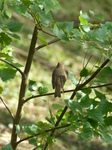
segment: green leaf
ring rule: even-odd
[[[109,82],[109,78],[108,80],[107,76],[101,76],[100,73],[97,77],[97,78],[94,79],[94,82],[103,83],[108,83]]]
[[[20,15],[21,14],[25,14],[25,13],[27,9],[27,7],[25,5],[21,4],[19,5],[18,6],[18,7],[13,5],[12,10],[13,8],[13,11]]]
[[[13,22],[9,22],[7,25],[7,27],[11,32],[15,32],[20,31],[21,27],[22,29],[23,24],[15,21],[11,21]]]
[[[96,18],[101,21],[104,21],[104,16],[100,14],[99,15],[95,15]]]
[[[29,144],[36,146],[37,146],[37,139],[36,138],[32,138],[29,140]]]
[[[6,145],[1,149],[4,150],[13,150],[11,144],[10,143]]]
[[[32,135],[37,134],[38,130],[38,127],[34,124],[27,124],[22,126],[23,131],[30,135]]]
[[[47,27],[50,21],[53,21],[51,14],[49,13],[46,14],[44,10],[43,10],[37,5],[31,5],[31,9],[33,13],[34,12],[37,16],[39,19],[40,17],[40,22],[41,22],[43,26]]]
[[[96,39],[99,41],[104,42],[107,32],[106,28],[101,28],[97,30],[97,34]]]
[[[9,33],[7,34],[14,38],[20,40],[20,37],[16,34]]]
[[[74,22],[60,22],[56,23],[57,26],[64,31],[68,31],[73,29],[74,25]]]
[[[11,19],[12,14],[10,10],[7,9],[5,12],[9,19],[10,17]]]
[[[83,129],[81,133],[79,135],[78,133],[78,138],[84,139],[87,138],[91,138],[92,137],[92,133],[91,124],[89,122],[85,122],[83,126]]]
[[[63,107],[63,106],[59,104],[54,104],[53,102],[52,107],[55,109],[62,109]]]
[[[103,116],[101,112],[102,111],[100,111],[96,109],[91,109],[93,110],[89,110],[88,113],[89,117],[90,117],[95,120],[99,122],[103,123]]]
[[[108,143],[111,143],[112,145],[112,131],[111,130],[109,131],[105,128],[107,127],[103,128],[101,133],[100,134],[101,139]]]
[[[88,75],[88,70],[85,68],[83,68],[80,73],[80,76],[83,77],[87,77]]]
[[[3,32],[1,32],[0,35],[0,41],[1,45],[5,47],[7,45],[11,45],[9,44],[13,41],[12,40],[8,35]]]
[[[102,75],[112,75],[112,69],[110,67],[106,67],[102,69],[99,74]]]
[[[81,91],[86,94],[89,95],[91,92],[92,91],[91,88],[83,88]]]
[[[50,116],[50,118],[46,117],[46,120],[50,122],[51,124],[55,124],[55,117],[54,117],[52,112],[50,108],[49,110]]]
[[[21,126],[17,125],[16,126],[17,135],[20,136],[20,127]]]
[[[98,121],[95,120],[91,118],[88,118],[87,122],[88,121],[90,123],[93,128],[97,128],[98,124]]]
[[[58,119],[62,113],[63,109],[59,109],[57,112],[56,117]],[[65,114],[64,115],[62,119],[64,119],[64,121],[67,117],[67,113]]]
[[[36,81],[30,80],[29,81],[28,87],[29,91],[32,91],[30,92],[37,90],[37,85]]]
[[[99,98],[101,100],[102,99],[106,99],[105,95],[96,90],[94,90],[95,92],[96,98]]]
[[[45,94],[48,92],[48,87],[40,87],[39,86],[38,91],[40,95]]]
[[[0,95],[3,91],[3,89],[0,85]]]
[[[41,36],[38,36],[39,40],[44,44],[47,45],[48,44],[46,40]]]
[[[41,11],[43,12],[39,13],[40,19],[43,26],[47,27],[50,21],[53,21],[52,17],[50,13],[45,14],[45,12]]]
[[[74,101],[75,100],[65,100],[65,103],[67,106],[68,107],[73,111],[76,112],[82,112],[82,107],[79,103]]]
[[[59,39],[67,41],[69,40],[67,36],[63,30],[58,27],[59,26],[55,24],[53,30],[54,33]]]
[[[6,82],[7,81],[14,78],[16,74],[17,70],[15,70],[11,68],[3,68],[5,69],[1,68],[0,69],[0,76],[2,80]]]
[[[81,10],[80,13],[79,19],[81,24],[83,25],[87,25],[89,20],[90,20],[90,18],[86,12],[83,13]]]
[[[111,126],[112,124],[112,116],[108,116],[110,117],[106,117],[104,120],[104,121],[106,125],[107,126]]]
[[[105,99],[102,99],[100,103],[99,102],[98,110],[102,112],[103,114],[107,115],[108,112],[110,107],[110,103]]]
[[[74,85],[77,85],[78,82],[75,74],[74,74],[70,71],[68,71],[68,75],[70,79]]]
[[[47,14],[49,11],[54,9],[55,8],[60,8],[60,5],[57,0],[52,0],[48,1],[50,0],[45,0],[45,6],[44,6]],[[43,4],[44,4],[44,3],[43,2]]]
[[[89,97],[88,95],[85,95],[81,100],[80,102],[81,106],[87,108],[91,106],[92,102],[92,101]]]

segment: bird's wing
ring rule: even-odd
[[[65,83],[66,79],[67,78],[63,75],[60,76],[61,84],[62,89]]]
[[[52,85],[53,89],[54,89],[56,85],[55,86],[56,81],[55,76],[55,71],[53,71],[52,76]]]

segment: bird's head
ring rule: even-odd
[[[59,62],[58,61],[57,67],[63,67],[63,63]]]

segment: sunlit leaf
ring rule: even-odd
[[[62,105],[53,103],[52,106],[53,108],[58,109],[62,109],[64,107]]]
[[[36,81],[30,80],[29,81],[29,85],[28,89],[31,91],[35,91],[37,89],[37,85]]]
[[[22,127],[23,131],[30,135],[36,134],[38,130],[38,127],[34,124],[27,124],[23,126]]]
[[[3,91],[3,89],[0,85],[0,95]]]
[[[81,104],[73,100],[65,100],[65,103],[67,106],[68,107],[73,111],[76,112],[82,112],[82,106],[80,105]]]
[[[17,135],[20,136],[20,127],[21,126],[17,125],[16,126]]]
[[[78,82],[75,74],[70,71],[68,71],[68,75],[70,79],[74,85],[77,85]]]
[[[47,45],[47,41],[41,36],[38,36],[39,39],[42,43]]]
[[[53,30],[54,34],[60,39],[63,40],[68,41],[68,38],[64,31],[58,27],[59,26],[55,24]]]
[[[38,91],[40,95],[44,94],[48,92],[48,87],[40,87],[39,86]]]

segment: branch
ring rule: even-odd
[[[41,28],[42,33],[43,31],[44,33],[49,35],[53,37],[58,37],[54,35],[45,31],[42,29]]]
[[[55,130],[60,129],[67,127],[68,127],[72,124],[67,124],[62,126],[51,128],[52,129],[48,129],[42,132],[46,132],[46,133],[51,131],[55,129]],[[39,134],[35,134],[28,137],[26,137],[18,141],[16,144],[17,145],[22,142],[30,139],[41,134],[42,133],[37,133]]]
[[[22,71],[13,64],[12,63],[0,58],[0,60],[6,63],[14,68],[18,71],[19,71],[19,73],[23,76],[24,75]]]
[[[29,50],[28,56],[26,62],[26,64],[24,70],[24,76],[22,76],[21,84],[19,94],[19,99],[18,101],[16,113],[14,123],[13,121],[13,126],[11,138],[11,145],[14,150],[16,149],[17,136],[16,125],[18,125],[20,122],[21,117],[22,113],[24,99],[26,91],[28,79],[29,74],[31,66],[33,59],[33,58],[35,51],[35,46],[37,41],[38,33],[37,27],[35,25],[34,29],[33,34],[30,45]]]
[[[111,59],[106,59],[106,61],[93,73],[94,74],[90,76],[90,78],[80,85],[79,84],[78,89],[81,89],[91,81],[92,81],[101,70],[110,60]]]
[[[84,90],[90,88],[92,89],[97,88],[103,87],[110,86],[112,85],[112,83],[109,83],[105,84],[99,85],[87,87],[81,89],[77,89],[77,91],[82,90]],[[24,102],[25,103],[30,100],[38,97],[42,97],[52,95],[54,95],[54,92],[50,93],[49,93],[41,95],[34,95],[30,97],[25,99]],[[72,90],[65,90],[64,93],[74,92],[74,89],[70,89]],[[63,91],[60,92],[63,93]],[[80,83],[79,86],[81,85]]]
[[[1,100],[4,105],[8,111],[13,121],[14,121],[14,116],[11,112],[6,103],[2,98],[1,96],[0,98]]]
[[[80,90],[92,80],[93,80],[100,71],[110,60],[108,58],[95,72],[91,77],[82,84],[78,85],[74,90],[74,91],[71,96],[70,99],[73,100],[75,96],[77,91]],[[57,127],[62,119],[68,108],[66,105],[59,117],[56,123],[55,122],[55,127]],[[47,141],[44,146],[43,150],[45,150],[46,149],[48,145],[48,141]],[[55,131],[55,130],[56,129],[52,130],[50,136],[54,136],[53,135]]]
[[[37,51],[42,48],[49,45],[54,43],[58,41],[60,41],[60,39],[56,38],[55,39],[50,41],[46,44],[43,44],[35,48],[35,51]]]

